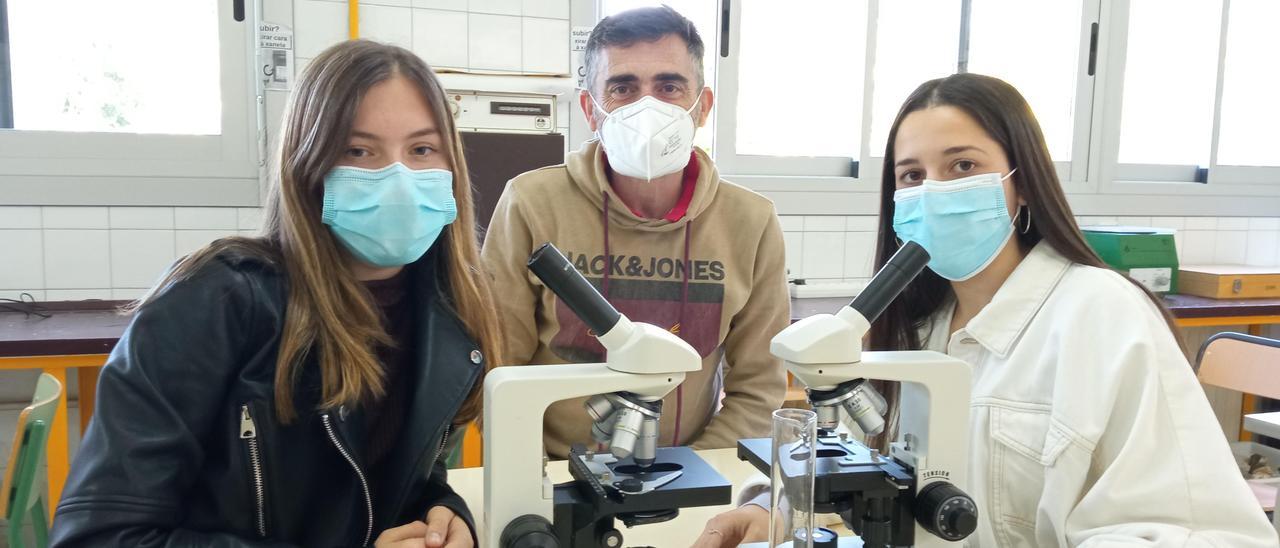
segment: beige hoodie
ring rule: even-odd
[[[495,291],[505,329],[507,361],[512,364],[547,364],[603,361],[605,351],[576,316],[526,269],[528,255],[544,242],[553,242],[617,309],[632,320],[666,327],[689,343],[704,357],[702,370],[689,373],[682,385],[664,400],[659,445],[691,445],[696,448],[732,447],[737,439],[769,436],[771,412],[781,406],[785,393],[785,374],[780,362],[769,353],[769,340],[789,322],[789,298],[786,286],[783,237],[772,202],[754,192],[722,180],[707,154],[696,149],[699,172],[687,214],[678,221],[643,219],[634,214],[612,190],[605,175],[606,165],[597,140],[568,155],[566,165],[551,166],[523,174],[510,181],[499,201],[484,241],[482,258],[495,278]],[[544,418],[544,439],[549,455],[564,458],[573,443],[594,444],[582,398],[552,404]]]

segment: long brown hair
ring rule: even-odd
[[[376,357],[375,345],[392,343],[371,296],[347,266],[349,255],[321,222],[324,177],[345,150],[358,105],[369,88],[398,74],[417,85],[431,109],[453,174],[457,219],[442,232],[431,252],[438,256],[436,270],[442,295],[486,357],[487,368],[501,362],[499,326],[487,277],[481,273],[472,191],[461,144],[442,85],[426,63],[404,48],[358,39],[335,45],[314,58],[297,82],[284,118],[282,133],[260,235],[254,238],[235,237],[219,240],[181,260],[137,306],[143,306],[157,292],[173,282],[188,278],[221,252],[232,250],[246,252],[282,266],[288,280],[288,304],[275,373],[275,406],[281,421],[290,422],[297,414],[293,404],[294,389],[302,367],[313,357],[321,374],[321,407],[354,406],[385,394],[383,370]],[[460,425],[475,419],[481,410],[481,381],[477,381],[453,422]]]
[[[911,113],[935,106],[951,106],[967,112],[1007,154],[1011,169],[1017,169],[1014,184],[1029,210],[1027,231],[1021,222],[1015,232],[1020,245],[1029,250],[1043,240],[1070,262],[1101,268],[1109,268],[1085,241],[1063,191],[1041,129],[1028,103],[1013,86],[997,78],[969,73],[963,73],[925,82],[910,95],[899,111],[890,129],[883,164],[876,263],[877,271],[899,249],[899,243],[893,228],[895,179],[895,138],[902,121]],[[875,350],[919,350],[924,345],[918,333],[953,294],[950,282],[926,268],[888,307],[870,329],[868,348]],[[1172,316],[1157,297],[1139,283],[1133,282],[1160,310],[1177,339],[1178,329]],[[891,413],[896,417],[896,387],[886,386],[894,403]]]

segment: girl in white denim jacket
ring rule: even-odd
[[[1277,536],[1236,467],[1223,433],[1177,341],[1174,321],[1153,294],[1105,266],[1085,243],[1063,193],[1041,131],[1027,103],[1013,87],[998,79],[972,74],[959,74],[924,83],[907,99],[890,131],[884,163],[877,265],[884,264],[904,239],[919,242],[932,256],[929,266],[872,326],[868,348],[876,350],[924,349],[944,352],[974,365],[968,490],[979,506],[979,527],[965,545],[986,547],[1076,547],[1155,546],[1243,548],[1280,546]],[[767,512],[750,504],[712,519],[697,546],[731,546],[767,531]],[[900,405],[912,406],[915,392],[904,387]]]

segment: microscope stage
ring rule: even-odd
[[[589,488],[584,488],[582,479],[557,486],[557,503],[563,494],[569,495],[565,486],[573,487],[573,497],[589,496],[596,504],[606,508],[614,508],[620,513],[647,512],[691,507],[725,505],[731,502],[732,484],[688,447],[669,447],[656,449],[656,462],[650,468],[656,471],[652,475],[655,479],[674,470],[681,471],[678,477],[651,490],[640,494],[622,493],[622,501],[618,502],[608,498],[602,499]],[[651,480],[650,475],[639,471],[632,458],[626,458],[608,465],[619,478],[635,478],[645,482]]]
[[[870,450],[858,442],[842,440],[834,436],[819,437],[819,447],[815,462],[815,483],[814,502],[816,510],[823,512],[837,512],[845,510],[843,498],[850,493],[859,493],[867,495],[893,496],[899,491],[911,489],[915,481],[911,472],[887,456],[873,455]],[[738,456],[767,476],[771,470],[771,438],[744,439],[738,441]]]

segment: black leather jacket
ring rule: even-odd
[[[320,378],[314,363],[305,366],[294,393],[299,417],[287,426],[276,419],[273,400],[276,358],[286,311],[287,290],[282,272],[264,260],[225,252],[189,280],[172,285],[138,312],[101,372],[94,418],[77,453],[54,520],[51,538],[53,546],[184,546],[229,547],[302,546],[369,546],[382,530],[424,518],[430,507],[445,505],[475,527],[463,500],[448,486],[443,459],[453,417],[483,370],[483,357],[441,295],[432,253],[412,266],[410,296],[414,299],[417,369],[404,380],[414,384],[399,441],[377,471],[364,466],[366,427],[360,409],[318,410]]]

